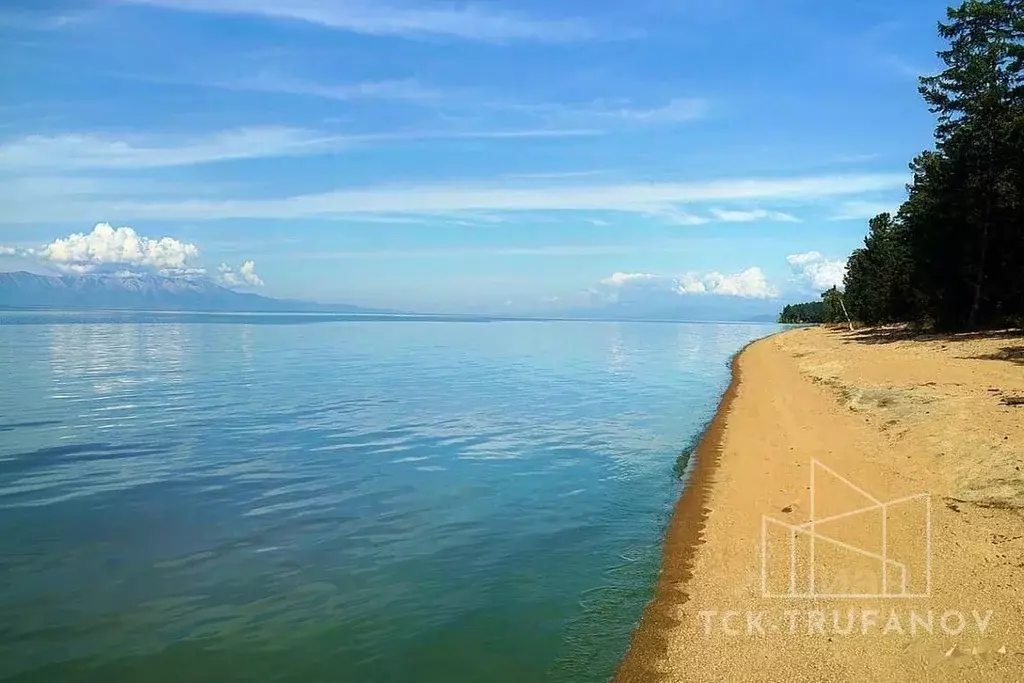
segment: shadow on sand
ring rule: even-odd
[[[1014,363],[1014,364],[1024,366],[1024,345],[1018,346],[1007,346],[994,353],[986,354],[975,357],[979,359],[990,360],[999,360]]]
[[[988,330],[968,332],[941,332],[927,331],[907,326],[889,326],[858,329],[851,332],[843,331],[844,341],[871,344],[881,344],[905,341],[942,341],[949,342],[988,339],[999,339],[1020,340],[1024,343],[1024,330],[1020,329]]]
[[[1005,346],[994,352],[976,356],[965,356],[966,359],[993,360],[1002,361],[1024,366],[1024,329],[1013,329],[965,332],[943,332],[924,331],[907,326],[892,326],[888,327],[865,328],[851,332],[842,331],[843,343],[884,344],[905,341],[955,342],[977,340],[1003,340],[1020,341],[1020,344]]]

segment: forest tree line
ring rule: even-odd
[[[922,323],[942,329],[968,329],[1021,325],[1024,320],[1024,0],[969,0],[947,11],[947,21],[939,23],[939,32],[949,46],[938,53],[945,67],[939,74],[920,78],[920,92],[937,118],[934,149],[920,153],[909,165],[913,175],[906,200],[894,214],[882,213],[870,220],[864,245],[850,256],[842,294],[834,288],[822,294],[822,301],[785,307],[779,322],[845,322],[845,314],[833,304],[840,296],[851,319],[870,325],[898,322]]]

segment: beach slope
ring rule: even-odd
[[[1024,396],[1024,340],[1018,335],[955,336],[909,339],[899,331],[844,331],[807,327],[771,337],[749,346],[734,362],[734,381],[698,450],[696,468],[667,531],[661,581],[618,674],[617,681],[1024,681],[1024,408],[1012,399]]]

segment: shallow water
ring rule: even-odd
[[[309,317],[5,313],[0,315],[0,671],[0,678],[46,681],[103,681],[588,682],[607,680],[623,652],[656,578],[662,529],[679,490],[676,460],[710,417],[729,378],[728,358],[747,342],[777,329],[770,325],[641,323],[396,321]]]

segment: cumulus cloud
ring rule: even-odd
[[[221,264],[218,269],[217,281],[221,284],[230,287],[246,286],[249,287],[260,287],[264,285],[264,281],[255,271],[255,265],[253,261],[249,260],[243,263],[237,270],[224,263]]]
[[[711,213],[717,220],[731,222],[775,221],[782,222],[800,222],[800,220],[792,215],[783,212],[769,211],[758,209],[745,211],[739,210],[726,210],[712,209]]]
[[[170,237],[151,238],[141,235],[129,226],[114,227],[107,223],[98,223],[90,233],[74,233],[34,249],[21,249],[0,245],[0,256],[15,256],[31,260],[63,273],[82,274],[100,272],[126,278],[152,273],[170,277],[209,278],[227,287],[257,287],[265,285],[263,279],[256,273],[254,261],[248,260],[236,269],[222,263],[216,274],[208,274],[206,268],[198,261],[200,253],[197,245]]]
[[[606,278],[600,281],[602,284],[612,286],[620,286],[630,283],[653,282],[660,280],[662,276],[646,273],[629,273],[617,272]]]
[[[768,283],[765,275],[760,267],[751,267],[737,274],[727,275],[717,272],[706,273],[700,281],[704,286],[706,291],[713,294],[746,298],[771,298],[776,296],[777,292],[773,286]]]
[[[799,281],[808,285],[817,291],[823,291],[834,286],[842,288],[847,268],[847,259],[830,260],[819,252],[813,250],[808,252],[788,255],[787,260],[794,274]]]
[[[131,227],[113,227],[107,223],[98,223],[89,234],[74,233],[65,238],[59,238],[32,253],[38,258],[59,269],[70,272],[89,272],[104,266],[123,265],[148,267],[160,271],[178,272],[187,271],[192,268],[190,261],[199,256],[198,246],[168,237],[153,239],[141,236]]]
[[[629,273],[617,272],[602,280],[601,284],[611,289],[612,298],[617,299],[624,291],[633,294],[645,291],[662,294],[669,293],[681,296],[690,295],[712,295],[759,299],[774,298],[778,293],[776,288],[769,283],[762,269],[755,266],[734,274],[724,274],[718,271],[700,272],[692,272],[677,276],[668,276],[645,273]]]

